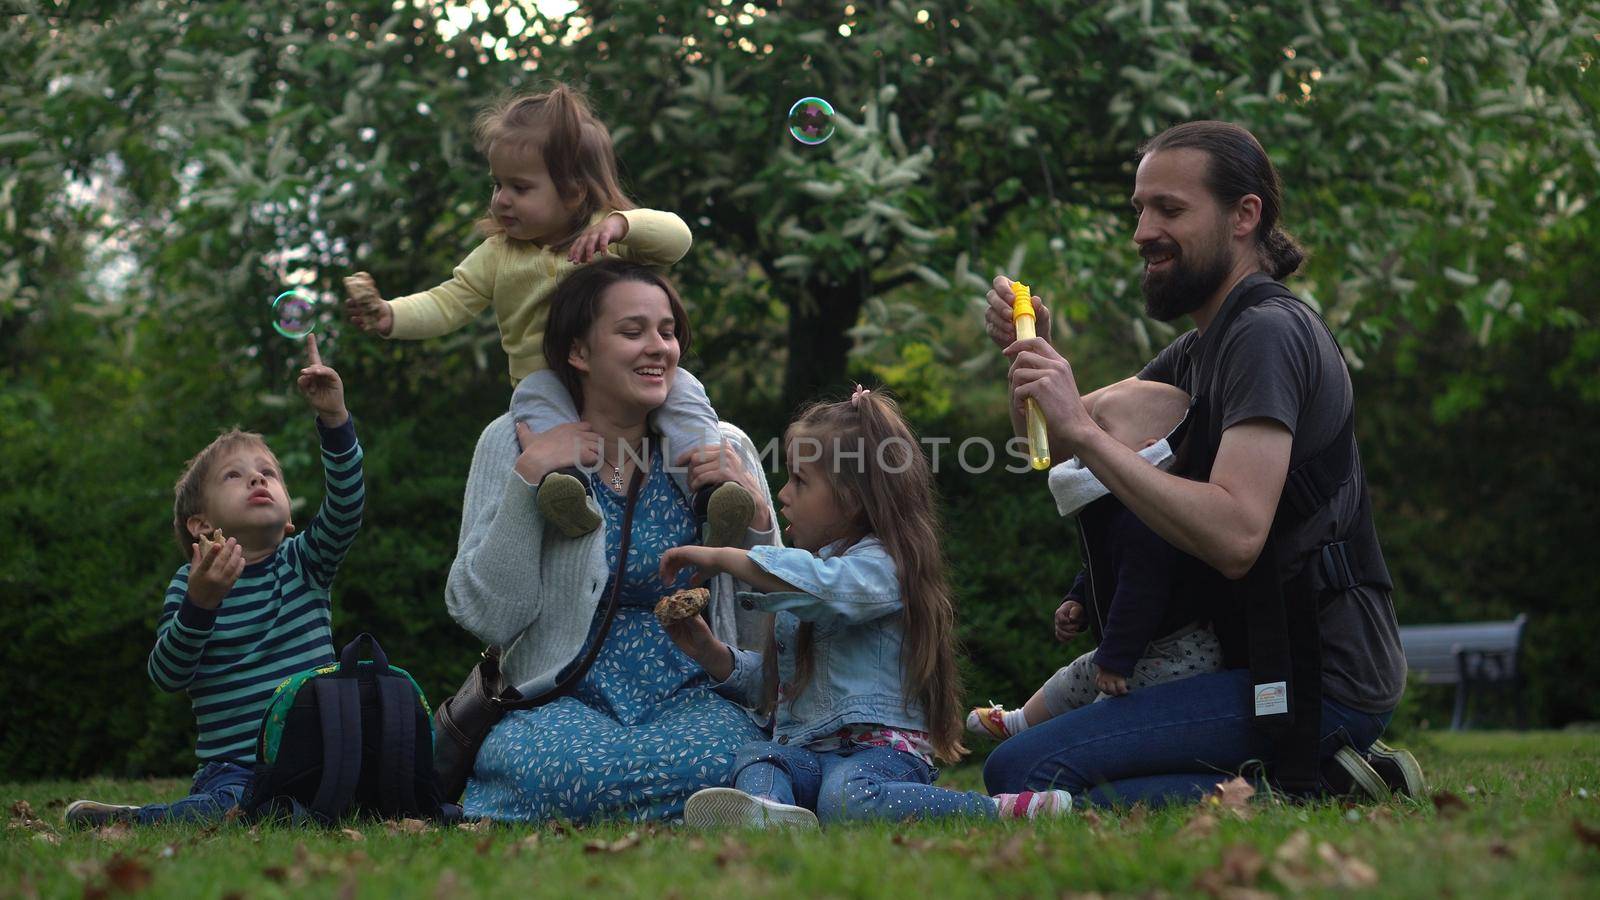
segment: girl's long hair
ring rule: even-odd
[[[566,234],[550,245],[556,249],[565,248],[583,232],[596,212],[624,210],[636,208],[621,187],[611,135],[580,92],[561,83],[544,93],[509,95],[481,112],[474,121],[474,145],[486,158],[494,145],[507,143],[538,152],[560,197],[579,201]],[[485,237],[504,233],[504,228],[488,211],[476,224]]]
[[[804,408],[788,430],[786,443],[808,438],[820,444],[820,468],[842,508],[856,513],[855,539],[875,534],[895,564],[903,605],[902,690],[906,698],[916,700],[927,714],[932,745],[939,759],[952,763],[964,755],[960,676],[956,660],[955,612],[942,546],[936,492],[931,469],[897,403],[881,391],[868,391],[851,401],[812,404]],[[789,700],[804,691],[814,664],[812,623],[803,623],[797,637],[797,672]],[[768,686],[769,700],[776,687],[775,657],[769,646]]]

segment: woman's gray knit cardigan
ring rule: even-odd
[[[512,468],[519,453],[509,413],[487,425],[477,445],[467,483],[457,555],[446,583],[446,603],[452,618],[483,641],[505,648],[501,663],[506,679],[528,697],[552,688],[561,669],[580,655],[608,579],[604,527],[574,540],[548,530],[536,501],[537,489],[528,485]],[[709,621],[715,634],[730,645],[757,650],[766,638],[767,615],[740,609],[734,594],[750,587],[725,574],[712,579]],[[734,445],[749,472],[761,473],[761,460],[751,440],[735,425],[720,423],[725,439]],[[761,501],[769,510],[769,530],[749,533],[746,546],[780,543],[772,501],[763,476]]]

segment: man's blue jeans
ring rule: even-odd
[[[1130,805],[1139,801],[1151,806],[1198,800],[1252,761],[1272,761],[1273,745],[1252,726],[1252,697],[1249,671],[1240,669],[1206,674],[1145,688],[1068,712],[1003,741],[990,755],[984,769],[985,785],[993,793],[1060,788],[1072,793],[1075,800],[1093,805]],[[1364,713],[1324,698],[1322,706],[1322,755],[1326,761],[1346,742],[1363,752],[1380,736],[1392,713]]]
[[[994,818],[995,803],[984,794],[933,787],[933,771],[923,760],[913,754],[885,747],[857,746],[834,751],[817,752],[770,742],[755,742],[742,746],[734,762],[735,786],[746,793],[780,803],[814,810],[823,824],[848,821],[926,819],[954,815]]]
[[[169,804],[153,804],[140,807],[135,815],[140,825],[173,822],[204,824],[222,821],[228,811],[238,806],[252,775],[252,769],[228,762],[209,762],[196,773],[190,796]]]

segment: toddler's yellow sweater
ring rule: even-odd
[[[451,279],[432,289],[391,300],[393,323],[389,339],[417,340],[441,336],[457,330],[492,304],[509,364],[510,375],[513,385],[529,374],[546,368],[542,344],[548,316],[548,299],[555,286],[577,266],[568,261],[565,250],[555,251],[533,243],[514,241],[499,235],[486,239],[455,268]],[[610,245],[605,252],[624,259],[656,266],[670,266],[685,255],[693,241],[687,225],[674,213],[644,209],[616,211],[629,222],[626,237]],[[591,221],[591,225],[610,213],[602,210]]]

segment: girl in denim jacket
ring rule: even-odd
[[[702,789],[687,800],[685,822],[695,826],[814,827],[820,822],[966,815],[992,818],[1067,812],[1072,798],[1061,790],[993,796],[934,787],[934,760],[953,762],[962,756],[961,694],[954,650],[954,609],[939,538],[932,473],[895,401],[858,386],[850,401],[811,405],[790,425],[785,442],[790,479],[778,495],[793,547],[761,546],[750,550],[683,546],[662,555],[661,576],[669,583],[683,567],[694,566],[702,579],[726,572],[761,591],[739,594],[742,607],[774,614],[766,648],[760,653],[729,646],[716,638],[698,616],[667,627],[677,646],[706,669],[726,696],[772,713],[775,739],[742,746],[734,765],[735,787]]]

